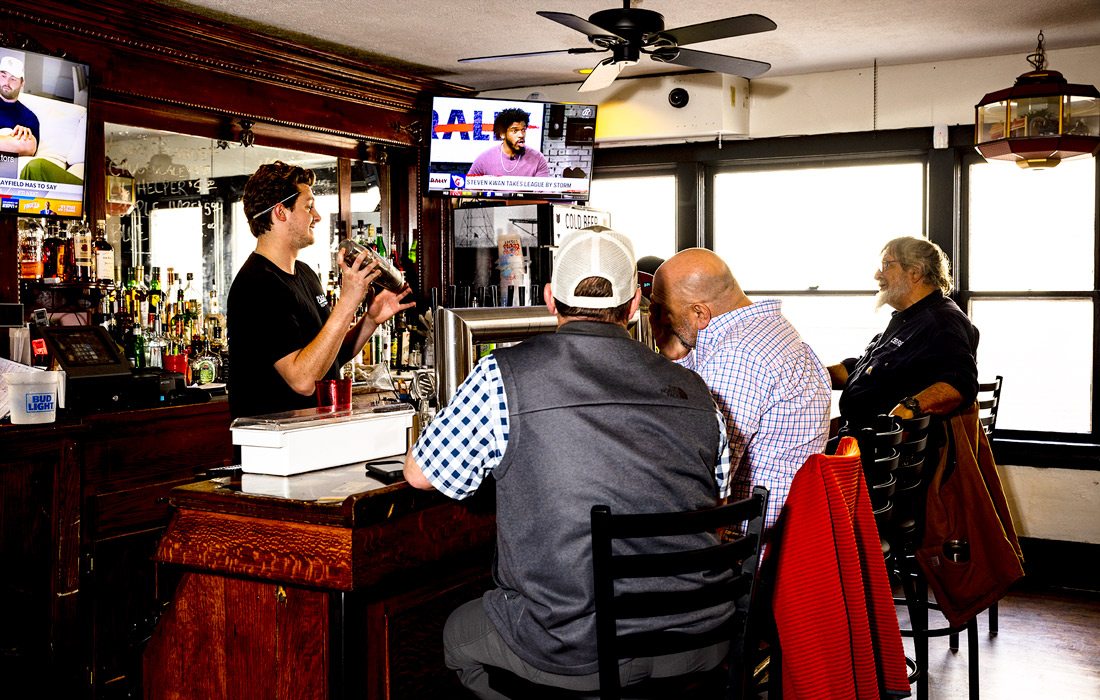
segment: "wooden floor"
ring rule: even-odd
[[[989,637],[987,612],[980,614],[978,622],[980,683],[980,698],[991,700],[1100,700],[1100,592],[1035,591],[1021,590],[1012,592],[999,602],[999,635]],[[967,641],[963,633],[957,654],[950,651],[947,636],[929,640],[929,700],[964,700],[968,698]],[[904,641],[908,657],[913,656],[912,639]],[[930,624],[943,624],[933,612]]]

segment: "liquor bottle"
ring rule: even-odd
[[[148,359],[148,367],[164,368],[164,357],[167,353],[167,341],[165,336],[163,323],[160,315],[150,312],[150,317],[152,321],[146,335],[146,355]]]
[[[133,304],[133,310],[136,325],[144,325],[148,322],[150,298],[149,288],[146,284],[145,279],[145,270],[143,265],[138,265],[135,269],[135,284],[133,288],[134,301]]]
[[[198,344],[198,350],[191,360],[191,370],[193,382],[201,385],[213,383],[218,380],[221,363],[219,356],[212,352],[209,339],[200,343],[196,335],[193,345]]]
[[[57,277],[60,282],[70,282],[74,281],[75,275],[75,263],[72,236],[67,223],[63,222],[59,224],[59,237],[61,241],[57,256]]]
[[[337,276],[338,272],[335,270],[330,270],[328,274],[328,279],[326,287],[326,299],[330,310],[335,307],[335,305],[339,298],[339,285]]]
[[[385,258],[387,257],[387,248],[383,231],[383,229],[380,225],[377,229],[377,234],[375,240],[375,247],[380,257]]]
[[[140,324],[131,323],[126,327],[124,346],[125,355],[135,369],[146,367],[146,340],[144,336],[143,330]]]
[[[105,237],[104,224],[101,220],[97,225],[93,244],[95,260],[95,271],[97,280],[101,283],[110,284],[115,281],[115,257],[113,247]]]
[[[147,324],[150,328],[161,325],[164,311],[164,296],[161,281],[160,268],[153,265],[149,284],[148,301],[148,319]]]
[[[411,345],[411,327],[406,316],[408,312],[402,312],[400,315],[403,319],[400,325],[401,332],[399,346],[399,368],[406,369],[411,366],[411,356],[412,352]]]
[[[38,221],[27,218],[20,218],[18,222],[19,238],[20,272],[20,278],[35,280],[43,278],[43,252],[44,230]]]
[[[175,279],[173,283],[175,290],[175,299],[178,313],[183,313],[186,311],[184,289],[180,282],[180,278],[178,273],[175,273]]]
[[[136,299],[136,294],[135,290],[136,286],[136,269],[132,267],[126,269],[126,279],[122,287],[120,304],[122,315],[127,318],[127,322],[132,322],[135,313]]]
[[[201,300],[199,291],[197,286],[194,282],[194,273],[188,272],[186,275],[186,282],[182,291],[185,304],[187,305],[189,311],[197,315],[201,313]]]
[[[388,364],[390,361],[392,334],[391,328],[393,323],[392,318],[382,325],[382,327],[375,332],[379,335],[379,345],[378,362],[381,364]]]
[[[204,321],[204,326],[206,337],[212,340],[216,332],[220,338],[226,322],[225,316],[220,311],[220,304],[216,288],[212,287],[208,294],[207,311]]]
[[[392,321],[393,325],[390,348],[390,368],[394,370],[404,369],[408,356],[407,343],[409,337],[404,313],[399,313],[393,317]]]
[[[95,260],[94,256],[91,230],[85,222],[81,221],[74,224],[72,231],[73,267],[73,276],[72,281],[81,282],[92,282],[95,276],[94,267]]]
[[[228,347],[223,338],[223,326],[214,326],[214,335],[211,341],[211,352],[217,355],[220,361],[220,368],[218,381],[223,382],[228,382],[230,367]]]
[[[176,287],[175,274],[172,267],[166,267],[165,294],[165,299],[166,309],[169,304],[176,302]]]
[[[43,240],[42,254],[43,272],[43,281],[48,284],[55,284],[61,281],[61,259],[65,252],[65,244],[60,235],[60,225],[56,222],[48,222],[46,234]]]

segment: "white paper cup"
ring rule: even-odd
[[[12,424],[33,424],[55,422],[58,397],[58,371],[35,371],[33,372],[20,372],[3,374],[3,379],[7,385]]]

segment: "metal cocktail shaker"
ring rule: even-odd
[[[373,260],[378,262],[379,277],[374,280],[372,284],[395,293],[400,291],[404,288],[406,283],[403,273],[395,268],[388,260],[378,255],[375,251],[360,244],[351,239],[344,239],[339,246],[339,253],[348,265],[352,265],[357,257],[361,252],[366,251],[366,262]]]

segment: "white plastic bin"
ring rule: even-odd
[[[58,392],[59,372],[55,371],[10,372],[3,375],[8,391],[8,398],[12,424],[37,424],[54,422],[56,418],[56,411],[58,404]]]

